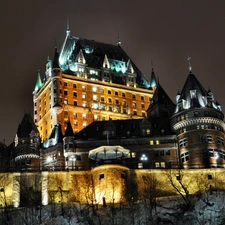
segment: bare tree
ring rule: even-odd
[[[184,174],[181,169],[177,169],[179,170],[168,170],[167,173],[167,177],[169,181],[170,184],[177,194],[182,198],[183,202],[183,210],[185,211],[189,209],[190,209],[191,205],[191,200],[189,190],[189,186],[191,182],[191,179],[188,180],[190,181],[184,182]]]

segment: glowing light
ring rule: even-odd
[[[46,161],[48,163],[52,162],[53,160],[51,156],[47,156]]]
[[[144,153],[141,157],[141,160],[144,161],[148,160],[148,159]]]
[[[93,92],[97,92],[97,87],[94,87],[92,88]]]

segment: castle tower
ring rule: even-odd
[[[67,127],[66,132],[65,130],[65,135],[63,139],[64,156],[65,158],[65,169],[70,170],[74,170],[75,168],[75,162],[76,158],[75,153],[75,143],[74,139],[75,139],[74,135],[70,121],[69,120]]]
[[[19,170],[39,170],[39,164],[40,156],[39,152],[40,146],[40,142],[39,133],[36,126],[33,121],[32,117],[28,114],[25,114],[18,128],[17,133],[15,139],[15,149],[14,158],[15,168]]]
[[[123,191],[125,187],[125,182],[126,174],[129,169],[123,165],[123,161],[128,155],[130,151],[120,146],[103,146],[89,151],[89,158],[95,161],[97,165],[96,167],[92,169],[92,172],[95,190],[95,197],[98,204],[115,203],[119,203],[123,195]]]
[[[182,168],[195,168],[218,167],[225,167],[225,161],[224,134],[225,125],[223,120],[224,116],[221,110],[221,107],[215,99],[211,91],[206,91],[205,89],[197,79],[191,70],[184,85],[182,92],[177,94],[176,99],[176,107],[175,112],[171,119],[172,130],[176,131],[178,147],[179,163]]]
[[[150,83],[120,46],[103,43],[71,36],[69,28],[67,28],[66,35],[60,53],[55,46],[54,60],[48,58],[46,66],[45,77],[42,82],[40,71],[38,74],[37,84],[33,93],[34,111],[34,116],[35,122],[39,129],[42,140],[46,141],[55,125],[60,124],[62,127],[62,132],[64,135],[69,120],[74,133],[78,132],[94,121],[99,121],[113,119],[143,118],[150,101],[154,92],[154,88],[150,87]]]

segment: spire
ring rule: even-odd
[[[119,27],[117,31],[118,35],[118,40],[117,45],[120,46],[121,46],[121,42],[119,32]]]
[[[38,74],[36,84],[34,90],[34,91],[38,91],[43,85],[42,81],[41,80],[40,73],[40,69],[38,69]]]
[[[59,62],[58,64],[59,56],[58,50],[56,45],[55,44],[55,49],[53,61],[53,66],[52,64],[53,68],[59,68]]]
[[[191,59],[191,57],[189,55],[187,59],[189,62],[189,71],[192,72]]]
[[[65,137],[71,136],[75,136],[74,135],[72,127],[70,120],[69,119],[65,133]]]
[[[68,17],[67,19],[67,28],[66,33],[68,37],[70,35],[69,22]]]
[[[157,86],[157,80],[154,72],[153,65],[152,68],[151,74],[150,85],[151,89],[152,88]]]

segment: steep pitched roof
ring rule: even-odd
[[[175,107],[175,105],[165,91],[159,83],[155,91],[152,100],[151,98],[151,103],[148,109],[147,110],[148,115],[149,113],[153,116],[152,112],[151,114],[150,111],[154,108],[155,110],[156,106],[161,110],[166,111],[168,112],[168,116],[171,116],[174,111]],[[159,114],[158,117],[160,116]]]
[[[157,86],[157,82],[153,67],[152,68],[151,76],[150,83],[150,87],[152,88]]]
[[[67,35],[62,47],[59,57],[59,64],[61,69],[70,73],[70,69],[68,69],[68,64],[74,61],[77,55],[79,54],[80,50],[82,50],[86,63],[89,67],[99,69],[103,68],[103,63],[106,55],[109,60],[113,66],[111,66],[112,73],[118,74],[118,72],[122,76],[124,71],[128,69],[126,64],[130,60],[132,64],[134,71],[137,75],[136,81],[138,86],[145,88],[149,88],[149,82],[125,52],[120,45],[113,45],[86,39],[84,39]],[[73,74],[75,73],[71,71]]]
[[[32,131],[36,132],[34,133],[39,133],[37,128],[32,118],[29,114],[25,114],[18,128],[17,133],[17,135],[20,139],[21,138],[29,136]]]
[[[65,137],[71,136],[75,136],[74,135],[72,127],[70,120],[69,119],[65,133]]]
[[[200,82],[198,80],[195,75],[191,72],[190,72],[185,83],[181,93],[181,97],[182,99],[186,99],[191,97],[190,91],[192,90],[196,90],[198,96],[199,93],[202,96],[207,96],[207,92]]]
[[[59,56],[59,55],[57,47],[55,45],[55,49],[53,61],[52,68],[59,68],[59,62],[58,64]]]
[[[38,71],[37,80],[35,86],[34,91],[38,91],[43,85],[42,80],[41,82],[40,71],[38,68]]]

